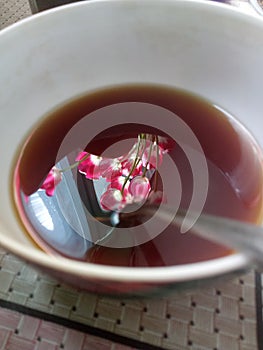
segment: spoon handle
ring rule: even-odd
[[[263,227],[231,219],[216,216],[208,214],[201,214],[191,229],[191,233],[194,233],[204,238],[224,245],[232,248],[235,250],[240,251],[246,254],[252,263],[253,262],[258,268],[263,268]],[[157,215],[160,220],[166,221],[171,219],[171,214],[174,213],[174,209],[163,205],[158,210],[149,207],[145,209],[150,213]],[[184,210],[178,210],[174,216],[173,224],[180,226],[183,222],[185,223],[190,219]]]

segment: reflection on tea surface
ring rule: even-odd
[[[168,223],[157,235],[153,233],[159,223],[150,225],[136,210],[150,203],[161,205],[164,201],[187,209],[191,204],[194,191],[203,190],[195,186],[195,178],[206,174],[203,164],[193,167],[189,154],[200,156],[200,150],[192,149],[190,140],[179,140],[183,135],[173,139],[173,130],[167,132],[167,125],[159,128],[151,123],[151,110],[158,107],[158,119],[162,122],[167,120],[165,113],[174,113],[191,132],[200,144],[208,171],[207,192],[202,208],[205,212],[256,223],[261,217],[262,207],[262,175],[261,154],[258,147],[245,128],[221,108],[195,95],[170,87],[151,85],[128,85],[103,89],[71,101],[46,116],[30,135],[19,157],[14,177],[16,203],[18,215],[25,229],[42,249],[52,254],[60,254],[70,258],[103,264],[126,266],[160,266],[181,264],[207,260],[231,254],[228,248],[207,241],[188,232],[184,234]],[[74,134],[70,132],[84,119],[89,121],[98,132],[91,134],[91,127]],[[109,126],[109,122],[116,117],[117,106],[121,106],[124,123]],[[136,103],[137,122],[125,120],[131,113],[131,103]],[[136,212],[132,220],[125,219],[125,210]],[[136,229],[140,236],[125,233]],[[88,137],[83,145],[80,140],[83,135]],[[65,138],[71,141],[62,147]],[[76,135],[71,140],[70,135]]]

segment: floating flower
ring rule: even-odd
[[[54,167],[53,167],[48,174],[45,180],[40,188],[45,190],[46,194],[49,196],[53,196],[55,191],[56,186],[60,183],[62,179],[62,175],[60,170],[58,168]]]

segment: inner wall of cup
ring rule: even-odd
[[[25,245],[32,245],[31,241],[26,239],[14,217],[14,213],[10,198],[10,180],[13,170],[14,158],[23,139],[33,125],[49,111],[73,97],[101,87],[129,83],[158,83],[175,86],[189,90],[209,99],[230,112],[246,125],[262,146],[263,136],[260,129],[262,113],[261,92],[263,73],[261,69],[263,53],[263,24],[258,20],[221,5],[204,3],[179,1],[175,2],[164,1],[148,2],[127,1],[125,2],[96,2],[76,4],[39,15],[12,28],[0,35],[0,69],[1,85],[5,87],[1,92],[0,98],[1,114],[1,128],[0,132],[1,148],[5,150],[1,155],[2,170],[0,180],[1,199],[0,222],[0,239],[6,235]],[[16,79],[9,79],[12,74]]]

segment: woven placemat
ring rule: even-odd
[[[86,333],[97,335],[99,330],[103,331],[103,337],[109,340],[115,340],[120,343],[129,344],[135,348],[147,349],[146,344],[159,348],[178,350],[194,349],[205,350],[257,350],[257,325],[254,271],[252,271],[239,278],[229,282],[223,282],[215,288],[211,288],[191,293],[170,295],[166,297],[156,299],[122,300],[104,297],[77,290],[64,284],[59,284],[55,279],[40,273],[17,258],[0,250],[0,306],[7,308],[14,308],[22,313],[26,313]],[[36,331],[34,336],[45,339],[44,335]],[[57,344],[63,343],[62,336],[58,334]],[[12,327],[18,331],[17,338],[20,331],[17,322]],[[83,349],[81,344],[73,350]]]
[[[167,349],[178,350],[258,350],[261,345],[262,314],[257,311],[257,304],[261,299],[261,290],[255,288],[262,282],[258,274],[256,284],[254,270],[229,282],[223,282],[215,288],[211,287],[207,289],[184,294],[173,294],[159,299],[122,300],[112,299],[84,292],[63,284],[52,278],[39,272],[14,256],[0,249],[0,350],[56,350],[60,349],[89,350]],[[0,29],[32,14],[27,0],[0,0]],[[254,12],[246,1],[234,1],[233,4],[248,11]]]
[[[68,350],[131,350],[131,347],[119,344],[106,339],[87,334],[46,321],[27,315],[22,314],[8,309],[0,309],[0,350],[57,350],[61,349]]]
[[[19,20],[29,16],[31,13],[29,2],[25,0],[0,0],[0,29],[2,29],[10,25]]]

